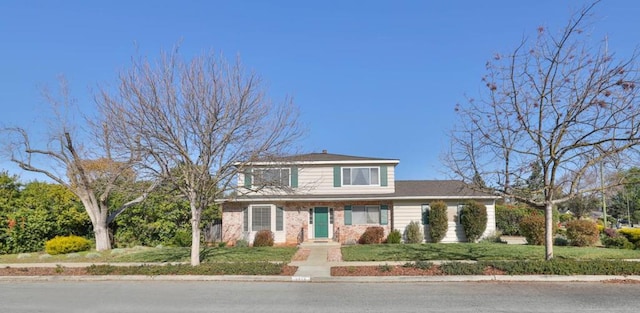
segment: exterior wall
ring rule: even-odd
[[[301,209],[297,206],[287,206],[286,204],[274,203],[255,203],[251,204],[231,203],[223,203],[222,221],[222,240],[233,246],[239,240],[245,240],[251,244],[257,232],[254,231],[244,232],[244,219],[243,212],[244,208],[248,208],[252,205],[274,205],[284,208],[283,223],[283,231],[276,231],[272,229],[274,236],[274,243],[284,245],[295,245],[302,241],[303,234],[308,232],[309,224],[308,226],[309,216],[308,211]],[[275,222],[273,222],[274,226],[271,228],[275,228]]]
[[[394,202],[394,229],[398,230],[403,234],[406,227],[411,221],[416,221],[421,222],[421,205],[437,201],[438,200],[425,200],[423,201],[398,201]],[[462,204],[465,200],[449,200],[445,201],[448,207],[449,226],[446,234],[441,242],[446,243],[459,242],[463,242],[467,241],[461,224],[457,223],[458,213],[458,204]],[[487,236],[495,232],[496,228],[495,223],[495,200],[478,200],[486,206],[488,219],[486,231],[483,233],[483,237]],[[429,241],[428,230],[428,226],[424,226],[423,232],[427,241]]]
[[[345,244],[356,243],[368,226],[380,226],[384,228],[385,239],[391,230],[393,206],[391,202],[338,202],[324,201],[320,202],[250,203],[227,203],[223,204],[222,222],[223,240],[233,246],[239,240],[246,240],[251,243],[256,232],[244,232],[243,221],[243,208],[258,204],[271,204],[284,208],[284,232],[274,232],[274,243],[284,245],[293,245],[314,239],[314,223],[310,224],[310,215],[315,207],[327,207],[333,210],[333,223],[329,223],[329,239]],[[384,225],[377,224],[345,225],[344,210],[345,205],[388,205],[388,223]]]
[[[243,230],[243,211],[244,206],[239,203],[225,203],[222,207],[222,241],[226,242],[230,245],[234,245],[239,240],[245,240],[249,241],[248,235],[245,234]]]
[[[387,166],[387,186],[348,186],[334,187],[334,166],[330,165],[308,165],[298,166],[298,188],[293,188],[292,193],[296,194],[315,195],[329,195],[352,194],[389,194],[395,192],[395,166],[392,164],[387,165],[373,164],[356,164],[352,165],[340,165],[343,167],[374,167]],[[284,194],[291,191],[267,189],[256,192],[250,194],[259,194],[263,195],[270,194]],[[244,188],[244,175],[238,175],[238,186],[240,186],[240,193],[247,193],[250,191]]]

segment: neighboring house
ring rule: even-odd
[[[472,190],[462,182],[449,180],[395,181],[395,168],[400,160],[362,157],[332,154],[324,152],[299,155],[263,162],[251,162],[238,177],[238,196],[225,200],[222,204],[223,241],[233,244],[238,240],[252,241],[257,231],[267,229],[273,231],[276,244],[293,244],[314,240],[331,240],[345,244],[356,242],[368,226],[382,226],[386,236],[393,228],[403,232],[406,225],[412,221],[423,222],[424,211],[428,210],[431,202],[439,200],[445,201],[449,207],[449,230],[442,242],[457,242],[466,241],[458,218],[460,206],[467,200],[477,200],[487,206],[488,222],[485,236],[495,231],[495,197]]]

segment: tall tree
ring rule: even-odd
[[[590,192],[593,188],[584,182],[588,172],[605,159],[628,156],[640,142],[640,107],[637,103],[638,91],[638,74],[635,67],[636,53],[625,59],[615,59],[603,42],[591,45],[583,29],[588,23],[589,16],[598,2],[586,6],[571,17],[565,26],[557,35],[540,26],[535,41],[523,40],[513,52],[507,55],[497,55],[487,65],[488,73],[483,80],[487,88],[480,100],[470,100],[467,104],[455,106],[461,121],[452,133],[452,146],[448,155],[449,167],[460,177],[472,183],[476,172],[480,174],[491,191],[528,203],[545,211],[545,246],[547,261],[553,257],[552,209],[554,205],[568,200],[577,195]],[[542,190],[528,190],[528,185],[517,186],[512,183],[536,175]]]
[[[592,194],[580,194],[576,196],[561,204],[562,207],[571,211],[577,219],[589,216],[591,212],[596,210],[600,207],[601,203],[599,199]]]
[[[619,180],[623,183],[622,188],[618,188],[617,192],[611,198],[611,205],[609,213],[619,218],[629,219],[640,207],[640,168],[634,167],[627,170],[621,171],[617,175]]]
[[[105,87],[99,100],[105,123],[111,125],[117,134],[115,138],[119,145],[144,148],[143,153],[149,155],[145,166],[161,178],[171,182],[189,202],[192,228],[191,265],[199,265],[201,231],[199,226],[202,212],[223,195],[234,188],[233,180],[244,168],[244,162],[280,155],[287,150],[300,134],[297,124],[297,110],[290,100],[277,104],[267,98],[259,77],[255,74],[245,72],[238,60],[233,64],[212,53],[200,55],[188,60],[182,58],[176,50],[162,54],[160,59],[154,62],[143,58],[134,59],[131,68],[121,73],[117,93]]]
[[[133,167],[142,157],[140,150],[118,151],[113,150],[110,142],[111,132],[107,124],[94,125],[89,122],[82,125],[77,117],[79,113],[74,101],[71,97],[65,80],[61,78],[60,95],[54,96],[48,92],[43,93],[52,109],[52,120],[42,121],[42,125],[48,125],[48,139],[33,140],[26,128],[17,126],[2,128],[8,139],[4,143],[5,152],[9,154],[9,158],[24,170],[42,174],[57,183],[67,188],[79,198],[91,221],[98,251],[112,249],[109,237],[108,225],[121,211],[134,204],[141,202],[152,188],[142,191],[118,208],[111,208],[114,213],[110,215],[109,199],[113,191],[118,188],[123,177],[129,177]]]

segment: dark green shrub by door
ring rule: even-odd
[[[487,211],[485,205],[476,201],[470,201],[465,203],[462,211],[461,223],[466,237],[469,242],[474,242],[478,240],[482,235],[486,229],[488,217],[487,216]]]
[[[429,232],[431,239],[431,241],[436,243],[441,241],[445,236],[447,232],[448,228],[448,209],[446,203],[442,201],[438,201],[430,204],[429,225]]]

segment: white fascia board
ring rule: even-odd
[[[454,200],[459,199],[463,200],[476,199],[498,199],[501,197],[491,196],[430,196],[422,197],[410,196],[407,196],[403,197],[394,197],[393,200],[422,200],[426,199],[431,200]]]
[[[249,162],[245,163],[237,162],[233,165],[237,167],[241,165],[248,166],[272,166],[295,165],[342,165],[365,164],[391,164],[395,165],[399,164],[400,160],[354,160],[350,161],[344,160],[346,161],[294,161],[272,162]]]
[[[460,200],[481,199],[492,200],[499,199],[499,197],[489,196],[436,196],[414,197],[400,197],[386,196],[384,197],[345,197],[323,198],[315,198],[311,197],[307,198],[286,198],[282,197],[274,198],[253,198],[249,199],[245,198],[243,199],[223,200],[220,202],[253,202],[276,201],[298,202],[309,201],[352,201],[383,200],[387,201],[400,200],[414,200],[412,201],[421,200]]]

